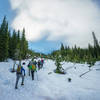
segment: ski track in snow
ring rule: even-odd
[[[90,72],[86,74],[81,77],[79,77],[82,73],[87,72],[89,69],[87,64],[76,64],[69,62],[64,62],[63,67],[65,69],[69,69],[65,71],[68,73],[64,75],[57,74],[53,72],[56,67],[53,60],[45,60],[45,62],[43,68],[36,73],[35,74],[35,80],[32,81],[31,77],[28,76],[28,70],[27,65],[29,61],[24,60],[26,64],[24,66],[26,73],[24,84],[24,86],[21,86],[21,78],[19,81],[18,88],[19,89],[15,90],[16,74],[17,73],[11,73],[10,70],[11,69],[13,65],[13,61],[11,60],[8,61],[10,62],[1,62],[0,65],[0,100],[100,100],[100,71],[95,70],[98,69],[100,69],[100,62],[98,62],[92,67]],[[68,82],[68,78],[72,78],[71,82]]]

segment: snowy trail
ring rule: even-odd
[[[89,69],[86,64],[75,64],[76,70],[74,67],[68,70],[66,75],[63,75],[57,74],[53,72],[56,67],[53,61],[51,60],[46,60],[44,64],[44,65],[43,69],[42,69],[36,73],[35,74],[35,79],[36,80],[32,81],[31,77],[28,76],[28,71],[27,67],[28,61],[24,61],[26,62],[26,65],[24,65],[24,67],[26,70],[25,82],[23,83],[26,85],[22,86],[20,85],[21,83],[21,78],[18,85],[18,90],[14,90],[16,78],[16,73],[12,73],[9,71],[13,64],[13,62],[12,61],[0,63],[0,100],[100,100],[100,71],[96,71],[95,69],[100,68],[99,65],[95,65],[93,68],[93,70],[80,78],[79,75],[83,73]],[[63,67],[67,69],[69,67],[74,65],[74,64],[69,62],[65,62],[63,66]],[[70,82],[68,82],[68,78],[70,78],[73,80]],[[37,78],[37,74],[38,76],[38,81]]]

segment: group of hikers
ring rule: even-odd
[[[29,62],[28,66],[27,64],[28,70],[28,75],[30,76],[31,74],[32,80],[34,80],[34,72],[36,72],[42,68],[43,68],[44,60],[43,58],[39,59],[34,59],[34,58],[30,61]],[[24,85],[24,78],[26,73],[25,70],[22,65],[18,65],[17,67],[16,74],[16,80],[15,89],[19,88],[18,87],[18,83],[20,78],[22,78],[22,82],[21,85]],[[25,65],[25,62],[23,62],[23,65]]]

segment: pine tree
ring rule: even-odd
[[[15,48],[20,49],[21,47],[21,42],[20,35],[20,31],[18,29],[17,38],[17,47]]]
[[[13,30],[13,33],[11,41],[11,54],[13,59],[16,59],[15,55],[16,51],[17,43],[17,35],[15,30]]]
[[[4,57],[5,55],[5,60],[7,60],[8,56],[8,51],[9,45],[8,47],[9,43],[8,45],[9,41],[8,32],[8,23],[6,24],[5,35],[5,39],[4,37],[5,41],[4,39],[5,43],[5,47],[4,51],[5,49],[4,53],[5,51]]]
[[[62,42],[61,44],[61,50],[63,51],[64,50],[64,46]]]
[[[62,67],[61,61],[61,57],[58,56],[60,55],[57,55],[55,60],[56,70],[55,68],[55,73],[64,74],[65,74],[64,69]]]
[[[21,41],[21,55],[22,59],[25,59],[27,54],[28,48],[28,42],[26,41],[25,34],[25,29],[23,29]]]
[[[61,49],[60,47],[61,55],[63,58],[65,55],[65,49],[63,43],[61,43]]]
[[[12,40],[11,42],[12,38],[11,35],[11,31],[9,29],[8,36],[8,41],[9,39],[8,47],[8,57],[11,58],[12,58],[11,52],[12,54],[11,49],[12,47],[11,46]]]
[[[8,39],[9,41],[8,36],[8,24],[6,20],[6,16],[5,16],[1,25],[0,32],[0,61],[2,61],[7,60],[8,54]]]
[[[22,36],[21,38],[20,36],[20,32],[18,29],[18,34],[14,29],[12,34],[11,32],[8,28],[8,22],[6,20],[6,15],[3,20],[1,25],[0,26],[0,61],[6,61],[8,57],[9,57],[15,60],[18,59],[24,58],[23,59],[26,57],[28,49],[28,43],[25,37],[25,29],[23,29]]]

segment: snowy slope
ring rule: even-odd
[[[15,89],[16,73],[11,73],[10,70],[11,69],[13,65],[13,61],[11,60],[8,61],[10,62],[4,62],[0,63],[0,100],[100,100],[100,70],[95,70],[100,68],[100,62],[96,63],[93,67],[90,72],[86,74],[81,77],[79,77],[81,74],[89,70],[88,66],[85,64],[74,64],[70,62],[65,62],[63,66],[64,70],[65,68],[67,73],[66,75],[62,75],[54,73],[53,71],[56,67],[53,61],[51,60],[47,60],[45,61],[43,69],[42,69],[36,73],[35,74],[35,79],[36,80],[32,81],[31,77],[28,76],[28,72],[27,65],[29,61],[24,61],[26,62],[26,66],[25,64],[24,67],[26,70],[25,82],[23,83],[26,85],[22,86],[20,85],[21,83],[21,78],[18,85],[18,89],[16,91]],[[68,82],[68,78],[70,78],[73,80],[70,82]],[[75,68],[76,66],[76,70]]]

